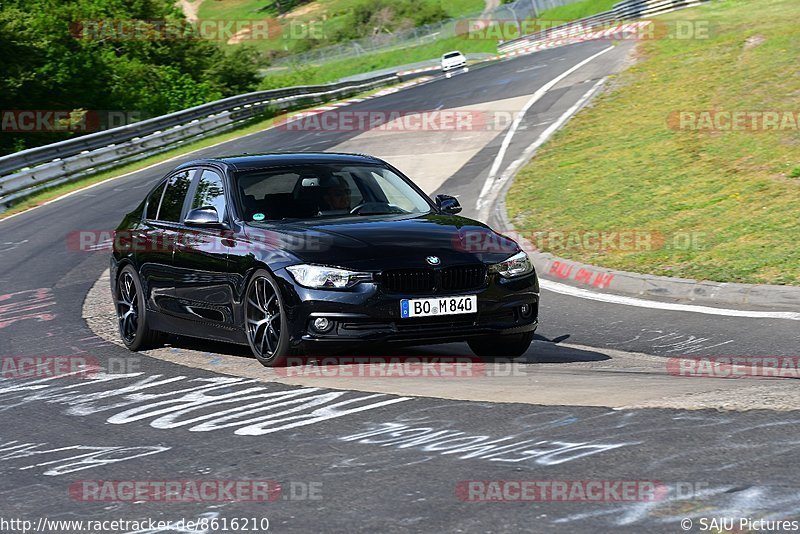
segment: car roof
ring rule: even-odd
[[[316,164],[386,164],[381,160],[371,155],[359,154],[324,152],[278,152],[274,153],[232,155],[216,158],[198,159],[181,164],[176,170],[189,167],[206,164],[226,166],[234,171],[242,171],[291,165]]]

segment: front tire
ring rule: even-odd
[[[534,332],[524,332],[526,333],[495,336],[486,336],[468,340],[469,347],[478,357],[484,360],[505,359],[513,359],[522,356],[528,349],[534,337]]]
[[[145,304],[145,295],[137,272],[132,265],[126,265],[121,271],[117,279],[114,296],[120,336],[125,346],[133,352],[155,348],[163,345],[165,334],[151,329],[148,324],[148,314]]]
[[[249,282],[245,295],[244,308],[245,326],[247,337],[252,353],[261,364],[268,367],[284,365],[290,353],[288,325],[284,303],[278,287],[271,275],[265,270],[257,270]]]

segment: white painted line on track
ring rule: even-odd
[[[607,78],[603,78],[596,83],[571,107],[546,129],[542,132],[535,142],[526,148],[520,157],[513,161],[505,170],[499,179],[487,180],[478,202],[479,220],[487,220],[490,208],[495,204],[496,199],[506,182],[515,175],[519,168],[532,157],[536,150],[542,145],[589,100],[595,91],[605,82]]]
[[[729,309],[695,305],[662,302],[604,293],[599,293],[548,280],[540,279],[540,287],[545,290],[564,295],[607,303],[669,311],[687,312],[723,316],[762,319],[779,319],[800,321],[800,312],[757,311]]]
[[[480,213],[485,206],[492,204],[486,202],[485,197],[490,191],[494,185],[496,177],[512,139],[529,109],[559,82],[583,66],[600,56],[614,49],[614,45],[609,47],[589,57],[568,69],[564,72],[541,87],[536,91],[517,115],[505,136],[503,140],[500,148],[494,160],[483,188],[479,196],[476,207]]]

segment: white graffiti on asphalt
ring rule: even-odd
[[[661,330],[642,329],[640,333],[636,334],[631,338],[620,342],[609,342],[605,344],[608,346],[617,346],[628,345],[634,343],[652,343],[651,348],[658,349],[664,353],[673,353],[688,354],[705,351],[715,348],[734,343],[734,340],[717,341],[710,337],[702,337],[676,332],[669,332]]]
[[[43,474],[49,476],[57,476],[147,456],[170,450],[170,447],[156,446],[135,446],[131,447],[115,446],[99,446],[77,445],[47,449],[48,443],[23,443],[15,440],[6,442],[0,441],[0,462],[12,462],[16,460],[25,460],[25,465],[17,468],[21,470],[28,470],[38,468],[45,468]],[[29,464],[31,460],[38,463]]]
[[[471,435],[459,430],[449,429],[442,430],[432,426],[415,426],[399,423],[382,423],[373,425],[366,431],[340,438],[344,441],[356,441],[362,444],[373,444],[385,447],[412,448],[444,455],[455,455],[460,459],[478,459],[504,463],[518,463],[531,461],[540,465],[551,466],[638,443],[633,442],[600,443],[594,442],[528,439],[520,439],[520,433],[499,438],[487,435]]]
[[[89,379],[65,380],[70,374],[30,381],[0,380],[0,411],[10,409],[35,401],[66,405],[66,415],[81,416],[108,413],[107,422],[119,425],[148,420],[151,427],[162,429],[186,428],[194,433],[233,428],[236,435],[258,436],[309,425],[406,401],[409,397],[393,397],[383,394],[360,394],[349,391],[327,391],[316,388],[282,389],[260,385],[254,380],[231,377],[191,378],[184,376],[145,375],[141,373],[121,374],[100,374]]]

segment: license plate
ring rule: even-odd
[[[438,316],[477,313],[477,295],[469,295],[467,296],[427,298],[421,299],[401,299],[401,318]]]

